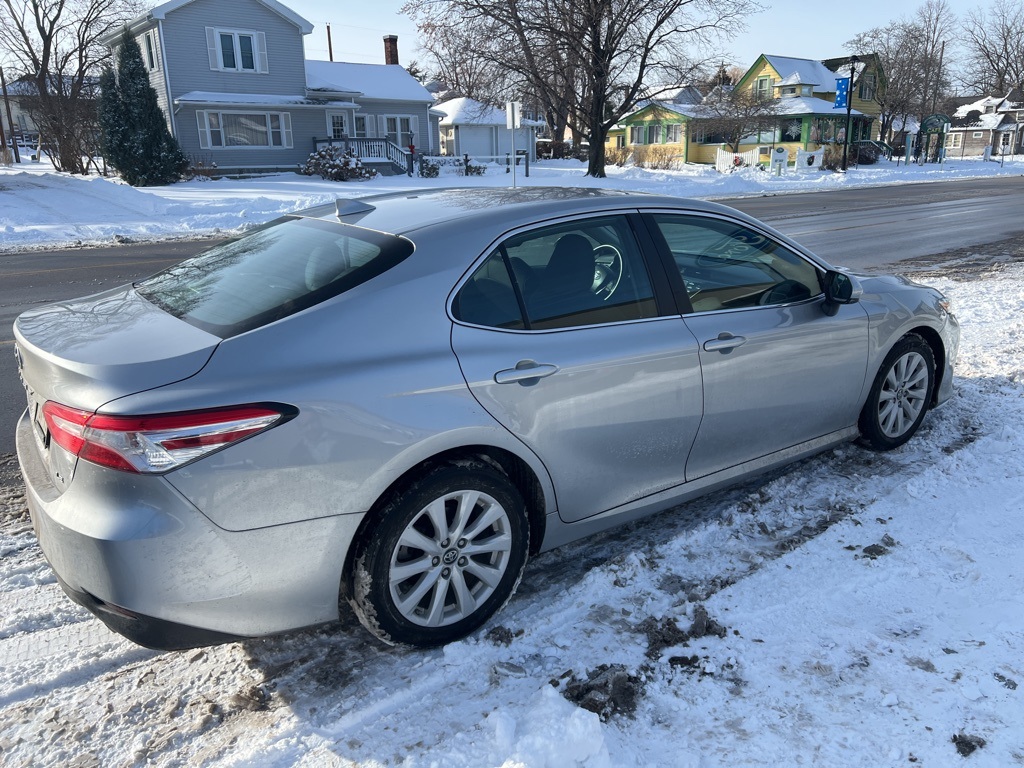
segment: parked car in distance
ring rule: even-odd
[[[895,277],[855,276],[835,268],[763,224],[724,205],[660,196],[581,189],[435,189],[346,200],[283,217],[136,284],[22,313],[15,324],[16,350],[29,404],[18,425],[17,446],[34,525],[43,551],[67,593],[125,636],[148,647],[177,649],[276,633],[335,620],[347,602],[369,630],[384,641],[424,646],[444,644],[478,629],[511,597],[529,556],[858,438],[874,449],[896,449],[915,433],[930,408],[949,398],[960,330],[942,293]]]

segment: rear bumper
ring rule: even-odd
[[[72,482],[62,494],[50,482],[27,416],[22,416],[17,429],[17,447],[33,524],[43,552],[68,595],[100,617],[111,629],[146,647],[169,649],[214,644],[238,638],[268,635],[337,619],[342,567],[360,515],[336,516],[244,531],[227,531],[215,525],[162,477],[137,475],[79,462]]]

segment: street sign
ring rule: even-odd
[[[506,103],[506,127],[510,130],[521,128],[521,102],[515,102],[511,101]]]

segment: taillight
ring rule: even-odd
[[[129,472],[146,473],[166,472],[290,419],[297,412],[290,407],[260,404],[147,416],[114,416],[95,414],[48,401],[43,405],[43,413],[53,441],[79,458],[104,466]]]

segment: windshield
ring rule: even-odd
[[[289,316],[348,290],[380,274],[407,258],[413,252],[413,244],[406,239],[336,222],[289,217],[269,224],[235,240],[224,243],[134,285],[141,296],[174,316],[224,339]]]

